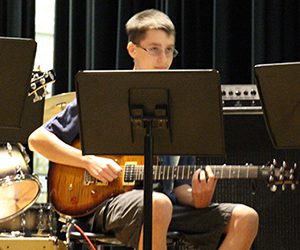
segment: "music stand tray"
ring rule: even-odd
[[[259,94],[261,99],[265,122],[272,142],[274,147],[278,149],[300,149],[300,62],[293,62],[291,63],[279,63],[255,65],[255,72]]]
[[[153,169],[152,159],[154,155],[199,155],[206,156],[211,155],[216,156],[225,154],[219,77],[218,72],[213,70],[196,70],[142,71],[83,71],[76,74],[76,90],[79,110],[80,126],[80,136],[83,154],[108,155],[144,155],[145,162],[144,173],[144,240],[143,245],[145,250],[150,250],[152,245],[152,197]]]

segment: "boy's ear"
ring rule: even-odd
[[[132,58],[135,58],[136,48],[135,44],[130,41],[131,42],[128,42],[127,46],[127,50],[129,54]]]

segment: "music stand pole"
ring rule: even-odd
[[[152,124],[152,120],[147,120],[149,121],[145,121],[146,129],[146,133],[144,139],[144,182],[143,180],[144,186],[144,228],[143,245],[143,249],[150,250],[152,249],[152,200],[153,178],[153,145]]]

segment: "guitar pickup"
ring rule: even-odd
[[[86,171],[84,171],[83,180],[83,185],[88,186],[92,184],[107,186],[108,185],[107,183],[103,183],[103,182],[97,179],[92,176]]]

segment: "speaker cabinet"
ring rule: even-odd
[[[258,213],[260,217],[260,221],[259,232],[251,250],[267,250],[271,249],[282,250],[299,250],[300,242],[299,234],[300,230],[300,215],[299,211],[300,205],[300,185],[296,185],[296,189],[293,192],[288,184],[284,192],[279,184],[276,192],[271,192],[267,184],[267,180],[257,180],[220,180],[217,185],[214,200],[218,202],[227,202],[242,203],[253,207]],[[300,164],[300,154],[299,150],[282,150],[274,149],[266,128],[263,115],[229,115],[224,117],[226,159],[204,159],[205,163],[214,163],[239,164],[252,163],[255,165],[265,165],[273,159],[277,160],[278,165],[282,165],[285,160],[288,166],[295,163]],[[296,179],[300,180],[299,169],[296,172]]]

